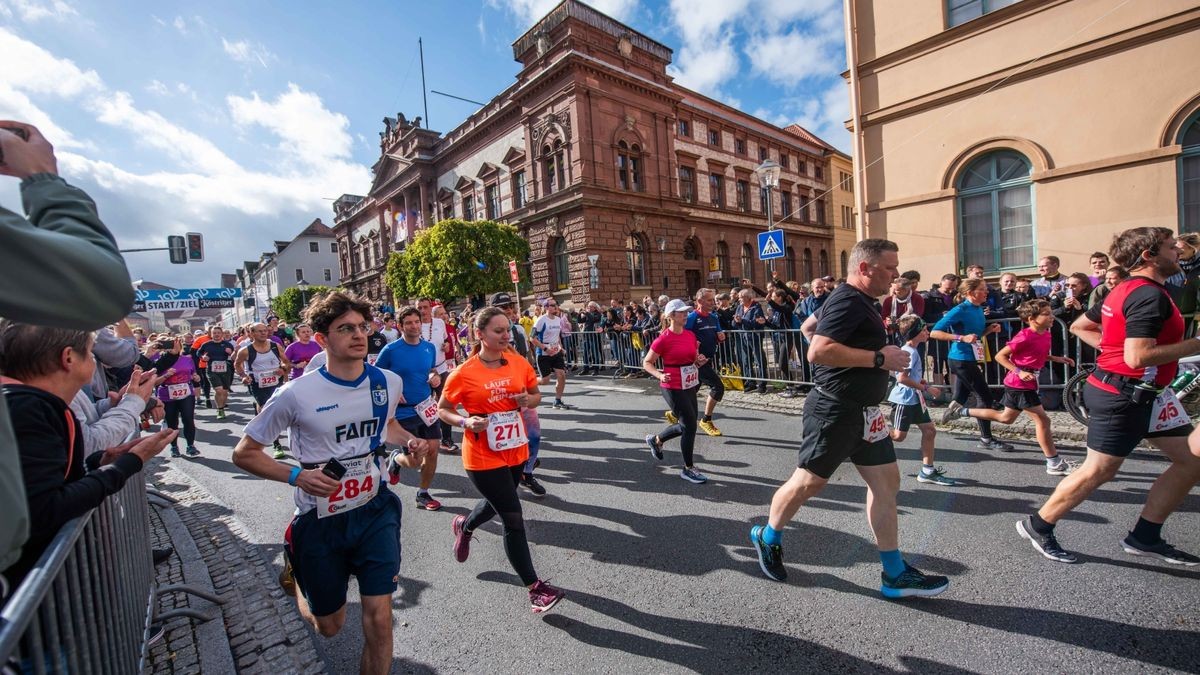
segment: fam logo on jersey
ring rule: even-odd
[[[372,390],[371,394],[374,405],[382,406],[387,405],[388,397],[386,388],[377,388]]]
[[[369,419],[340,425],[335,428],[335,436],[336,442],[340,443],[344,441],[353,440],[366,437],[373,437],[379,429],[379,422],[378,418],[371,418]]]

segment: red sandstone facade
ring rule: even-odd
[[[335,203],[335,232],[340,244],[343,286],[380,300],[391,297],[381,281],[388,253],[404,249],[417,230],[443,218],[490,219],[515,224],[530,243],[529,271],[534,294],[576,301],[689,295],[701,286],[724,287],[744,276],[761,286],[767,279],[766,266],[756,258],[756,234],[766,228],[766,211],[754,170],[768,156],[783,166],[779,189],[772,193],[774,218],[785,233],[788,257],[775,262],[780,278],[804,280],[838,271],[832,238],[830,149],[793,129],[784,130],[675,84],[666,73],[672,50],[575,0],[565,0],[514,43],[514,58],[523,65],[514,83],[458,127],[443,136],[403,117],[386,118],[374,180],[367,197],[345,195]]]

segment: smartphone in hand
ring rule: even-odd
[[[322,473],[336,481],[340,481],[347,472],[347,468],[335,459],[330,459],[321,469]]]

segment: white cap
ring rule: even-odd
[[[691,310],[691,307],[684,301],[680,299],[673,299],[667,303],[664,312],[670,314],[682,311],[686,312]]]

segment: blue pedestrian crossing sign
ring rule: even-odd
[[[760,260],[765,261],[784,257],[784,234],[783,230],[769,230],[758,234],[758,250]]]

